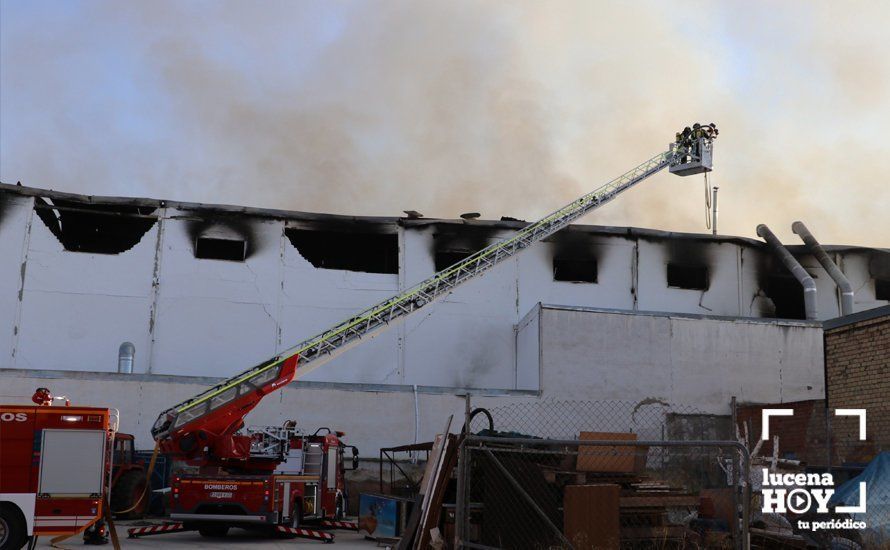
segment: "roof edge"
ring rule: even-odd
[[[582,312],[627,315],[632,315],[673,318],[695,320],[708,320],[724,322],[738,322],[754,324],[762,324],[808,328],[822,328],[823,323],[819,321],[812,321],[792,319],[728,316],[675,312],[618,309],[614,308],[604,308],[580,306],[573,306],[554,304],[545,304],[541,303],[539,308],[546,309]]]
[[[887,305],[858,312],[848,315],[827,320],[823,322],[823,326],[824,330],[829,330],[843,327],[860,322],[887,316],[890,320],[890,305]]]
[[[0,191],[20,195],[64,200],[85,204],[125,205],[213,212],[223,214],[239,214],[272,219],[324,222],[354,222],[398,224],[407,227],[416,227],[446,225],[500,229],[514,231],[527,226],[529,222],[514,219],[490,220],[472,220],[437,218],[424,218],[416,219],[394,216],[370,216],[322,213],[210,203],[200,203],[136,197],[89,195],[51,190],[0,182]],[[761,248],[765,243],[758,239],[740,236],[682,232],[627,226],[615,226],[572,224],[565,231],[621,236],[631,239],[673,239],[717,243],[728,243]],[[824,244],[825,249],[831,251],[863,250],[889,253],[890,249],[850,245],[836,245]],[[798,254],[808,254],[804,245],[786,243],[786,247]]]

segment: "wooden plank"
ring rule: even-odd
[[[424,536],[428,542],[427,528],[429,511],[429,504],[443,467],[443,461],[445,457],[445,449],[450,440],[449,434],[450,428],[453,418],[452,414],[447,420],[443,433],[437,435],[427,463],[421,485],[420,515],[416,528],[418,532],[410,534],[414,537],[414,549],[423,548]]]
[[[686,528],[681,525],[668,525],[664,526],[622,527],[620,531],[621,539],[626,542],[649,540],[682,540],[686,535]]]
[[[722,520],[729,526],[733,525],[734,506],[733,499],[733,488],[720,488],[702,489],[699,495],[700,499],[700,517],[717,519]]]
[[[428,547],[431,539],[431,531],[438,527],[445,493],[458,457],[458,436],[448,433],[442,454],[442,466],[439,471],[431,486],[430,493],[427,497],[427,503],[424,516],[422,516],[417,539],[417,548],[424,549]]]
[[[445,438],[445,434],[438,434],[435,438],[432,450],[430,451],[419,488],[419,494],[423,495],[427,494],[432,480],[438,467]]]
[[[580,471],[611,472],[634,472],[636,467],[635,454],[635,446],[588,446],[580,445],[578,452],[576,467]],[[590,432],[583,430],[580,434],[580,440],[614,441],[637,441],[637,435],[632,433]]]
[[[700,502],[699,497],[694,495],[678,495],[664,494],[642,495],[637,494],[633,496],[622,496],[620,499],[620,508],[654,508],[677,507],[697,507]]]
[[[566,486],[564,494],[564,528],[565,536],[576,550],[597,549],[618,549],[620,544],[619,502],[620,486],[613,484],[598,484],[596,485],[582,485]]]

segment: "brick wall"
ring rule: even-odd
[[[858,418],[830,416],[831,431],[837,464],[867,462],[882,450],[890,450],[890,307],[884,307],[825,322],[824,338],[827,404],[831,411],[840,408],[867,409],[867,441],[859,441]]]

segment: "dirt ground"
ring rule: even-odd
[[[204,549],[216,548],[228,550],[243,550],[259,548],[268,549],[310,548],[314,547],[347,550],[361,549],[368,550],[378,548],[377,542],[366,540],[364,536],[353,532],[340,530],[330,531],[337,537],[331,546],[319,541],[303,539],[278,539],[265,537],[240,529],[232,529],[226,537],[210,539],[202,537],[196,532],[166,534],[128,540],[126,532],[130,522],[118,522],[117,526],[122,548],[151,550]],[[59,546],[71,549],[86,549],[91,548],[112,549],[111,544],[103,546],[84,546],[80,535],[59,543]],[[39,539],[37,548],[50,548],[50,537]]]

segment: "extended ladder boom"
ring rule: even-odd
[[[678,142],[671,145],[668,151],[657,155],[617,178],[522,229],[504,241],[494,243],[395,296],[367,309],[321,333],[242,373],[230,378],[200,394],[161,413],[152,430],[155,439],[160,440],[221,408],[248,392],[256,392],[263,395],[288,383],[291,379],[315,369],[327,359],[365,336],[419,309],[446,294],[462,283],[476,277],[535,243],[564,228],[573,221],[665,168],[696,161]],[[295,374],[285,363],[293,364],[293,358],[297,359]],[[707,138],[708,151],[712,141]]]

